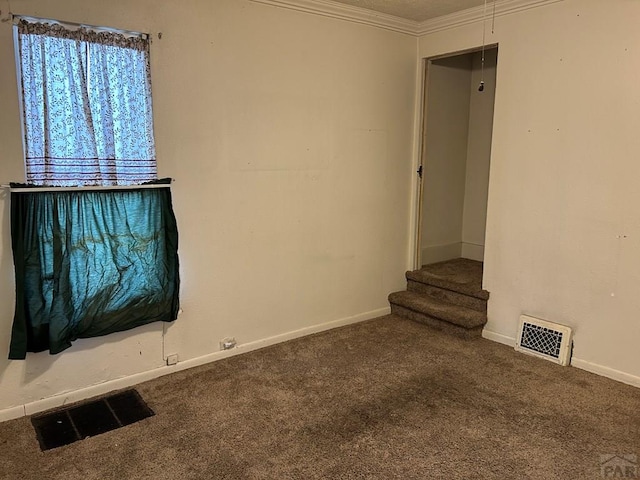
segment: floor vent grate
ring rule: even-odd
[[[74,442],[131,424],[154,415],[153,411],[147,406],[136,390],[132,389],[103,398],[49,413],[31,417],[32,421],[42,451],[47,450],[70,444]]]
[[[570,327],[549,322],[525,315],[520,316],[520,323],[516,346],[516,350],[534,355],[552,361],[561,365],[569,365],[570,359],[572,336],[572,331]]]

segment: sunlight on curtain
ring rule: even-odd
[[[153,126],[148,40],[128,37],[110,32],[95,32],[85,29],[69,30],[59,25],[21,21],[17,25],[23,100],[23,116],[25,136],[27,183],[37,185],[63,186],[139,184],[157,178]]]
[[[16,305],[9,359],[25,359],[26,353],[47,350],[54,354],[68,348],[74,339],[99,336],[157,321],[171,322],[177,318],[179,281],[178,264],[178,232],[171,202],[171,192],[168,188],[103,191],[12,192],[11,205],[12,239],[16,279]]]
[[[117,179],[122,184],[139,183],[155,178],[155,158],[154,141],[152,129],[152,108],[147,56],[147,52],[115,46],[88,43],[88,53],[90,78],[89,87],[89,103],[94,124],[95,143],[101,168],[102,178]]]

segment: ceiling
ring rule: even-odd
[[[412,21],[421,22],[434,18],[474,7],[484,5],[484,0],[332,0],[338,3],[366,9],[395,16]],[[492,3],[492,0],[487,3]]]

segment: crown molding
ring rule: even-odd
[[[420,23],[415,33],[419,36],[425,35],[482,21],[485,17],[485,13],[484,6],[479,6],[432,19]],[[547,5],[564,1],[562,0],[496,0],[495,5],[495,16],[498,17],[512,14]],[[488,2],[486,13],[487,17],[493,16],[493,2]]]
[[[279,7],[294,10],[376,27],[414,36],[421,36],[482,21],[485,13],[484,6],[475,7],[421,22],[409,20],[394,16],[344,4],[329,0],[250,0],[251,2]],[[539,7],[563,1],[564,0],[495,0],[495,17],[512,14]],[[489,0],[486,12],[487,16],[493,15],[493,1]]]
[[[323,16],[381,28],[414,36],[417,35],[420,23],[394,16],[361,8],[343,4],[329,0],[249,0],[255,3],[270,5]]]

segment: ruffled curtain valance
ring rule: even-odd
[[[148,51],[149,47],[149,40],[140,36],[131,36],[116,32],[98,31],[89,28],[79,27],[76,29],[70,29],[58,23],[32,22],[20,19],[17,24],[18,32],[22,34],[42,35],[46,35],[50,37],[89,42],[110,46],[114,46],[124,48],[129,48],[141,51]]]

